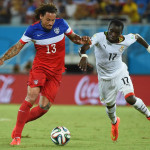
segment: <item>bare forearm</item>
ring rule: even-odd
[[[144,38],[137,34],[136,36],[137,40],[137,42],[144,46],[146,48],[148,48],[149,44],[144,40]]]
[[[21,43],[19,42],[13,46],[5,53],[3,57],[2,56],[3,61],[7,60],[17,55],[23,47],[24,45]]]
[[[84,36],[80,37],[80,36],[74,33],[73,33],[69,35],[68,34],[68,38],[74,43],[80,45],[81,44],[85,44],[89,43],[90,45],[91,42],[90,37],[86,36]]]
[[[85,54],[86,52],[90,47],[90,45],[88,44],[84,44],[81,48],[80,52],[81,54]]]
[[[71,34],[73,35],[69,36],[70,40],[74,43],[80,45],[81,44],[80,41],[81,37],[80,36],[76,34]]]

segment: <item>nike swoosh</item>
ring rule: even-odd
[[[39,36],[44,35],[42,34],[38,34],[40,35],[36,35]]]
[[[24,112],[26,111],[19,110],[19,111]]]

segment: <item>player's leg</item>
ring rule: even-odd
[[[46,113],[47,113],[52,104],[45,96],[40,96],[39,105],[31,109],[27,120],[26,123],[37,119],[38,118],[39,118],[45,114]]]
[[[136,97],[133,95],[128,96],[128,93],[125,97],[126,100],[129,104],[134,106],[134,108],[143,114],[148,118],[149,121],[150,119],[150,112],[144,103],[140,98]]]
[[[119,129],[118,131],[119,128],[120,118],[116,116],[116,104],[112,104],[114,105],[108,106],[107,105],[106,110],[107,114],[111,121],[112,126],[111,127],[111,138],[114,142],[115,141],[118,139],[119,133]]]
[[[106,112],[111,121],[112,124],[116,124],[117,120],[116,111],[116,104],[111,105],[113,106],[106,106]]]
[[[128,103],[133,106],[134,106],[135,110],[136,109],[147,117],[149,118],[147,119],[150,119],[149,116],[150,118],[150,113],[148,109],[144,103],[141,99],[134,96],[134,90],[133,85],[131,79],[127,70],[125,70],[125,72],[124,70],[118,80],[118,84],[117,84],[120,92],[121,91],[124,95],[127,102]]]
[[[20,142],[22,131],[23,129],[26,121],[28,117],[30,110],[30,109],[35,102],[39,94],[40,90],[40,88],[38,87],[30,88],[32,87],[28,86],[26,99],[25,100],[20,107],[18,113],[15,129],[15,132],[14,129],[12,133],[13,141],[9,144],[14,145],[19,145],[20,143],[19,141],[18,143],[18,139]]]
[[[111,131],[111,139],[114,141],[116,141],[118,137],[119,132],[118,129],[120,121],[120,118],[116,116],[116,98],[117,94],[115,85],[115,81],[114,79],[110,80],[107,80],[99,79],[99,87],[100,95],[100,99],[102,103],[105,103],[106,107],[106,112],[108,116],[111,121],[112,126]]]
[[[49,109],[54,101],[55,98],[60,84],[59,83],[57,80],[57,76],[54,78],[52,75],[49,79],[48,81],[47,79],[44,85],[41,89],[41,94],[39,102],[39,105],[31,109],[30,113],[26,122],[29,122],[38,118],[44,115]],[[58,77],[61,78],[61,75]]]

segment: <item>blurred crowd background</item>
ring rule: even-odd
[[[150,0],[0,0],[0,24],[29,24],[34,22],[34,10],[42,3],[40,2],[44,2],[46,3],[51,2],[55,3],[59,11],[59,17],[62,18],[66,19],[83,20],[89,19],[94,20],[92,19],[106,18],[111,16],[113,18],[124,16],[125,20],[127,16],[128,20],[130,20],[130,23],[149,23],[150,21]]]
[[[20,39],[27,27],[29,25],[35,22],[34,13],[35,9],[40,6],[41,3],[48,3],[52,2],[57,6],[58,10],[58,17],[66,19],[69,24],[74,31],[76,33],[82,36],[86,35],[91,37],[94,34],[98,32],[102,32],[107,30],[107,25],[111,19],[118,19],[122,20],[125,24],[124,34],[133,33],[139,33],[149,44],[150,40],[149,32],[150,34],[150,0],[0,0],[0,44],[1,46],[0,51],[0,55],[2,55],[14,44]],[[140,74],[144,74],[150,75],[150,57],[149,53],[145,49],[145,48],[136,44],[134,44],[127,49],[123,55],[123,60],[128,66],[130,74],[138,75]],[[15,57],[6,61],[4,65],[0,69],[0,73],[28,73],[32,66],[32,62],[36,51],[32,42],[27,46]],[[72,43],[67,37],[66,40],[66,51],[65,64],[66,62],[67,73],[83,73],[78,67],[77,65],[79,61],[78,50],[80,46]],[[89,60],[93,67],[87,69],[89,73],[95,73],[95,59],[94,54],[92,50],[87,52],[89,56]]]

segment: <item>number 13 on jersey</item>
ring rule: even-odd
[[[53,44],[45,46],[47,47],[47,53],[46,51],[47,54],[56,53],[56,44]]]

